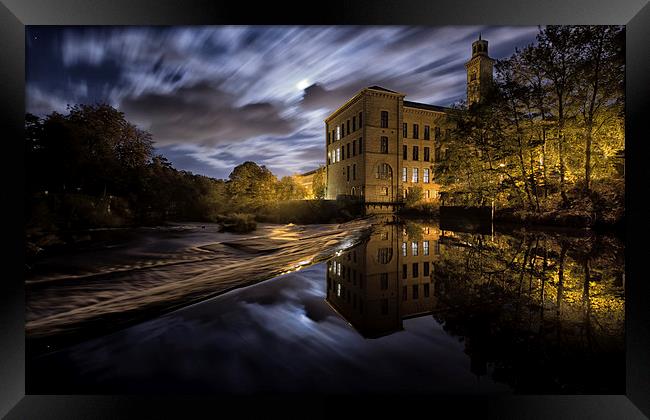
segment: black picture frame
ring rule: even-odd
[[[399,407],[401,415],[414,408],[438,417],[443,409],[455,417],[538,419],[641,419],[650,417],[650,306],[645,301],[649,283],[643,276],[644,242],[648,230],[644,203],[650,166],[642,161],[650,137],[644,119],[650,100],[650,7],[647,0],[505,0],[486,2],[481,0],[451,1],[392,1],[353,2],[344,0],[284,6],[274,3],[151,0],[3,0],[0,6],[1,96],[5,152],[3,164],[3,207],[10,213],[3,219],[12,245],[5,255],[8,267],[15,268],[11,275],[7,269],[0,284],[0,415],[10,419],[88,418],[185,418],[225,416],[233,407],[240,416],[254,411],[304,415],[344,413],[341,404],[373,402],[362,407],[366,415],[376,412],[386,414],[386,406]],[[54,396],[25,395],[24,280],[22,276],[24,260],[23,185],[23,133],[25,102],[25,25],[175,25],[179,24],[285,24],[456,25],[615,24],[626,25],[626,287],[626,395],[475,397],[414,396],[410,402],[388,396],[305,396],[221,399],[217,397]]]

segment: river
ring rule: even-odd
[[[436,221],[373,222],[305,227],[267,225],[248,236],[227,235],[199,226],[139,233],[115,246],[105,245],[43,260],[35,269],[29,286],[41,291],[27,307],[36,308],[61,300],[65,286],[79,302],[94,295],[93,305],[102,301],[102,290],[109,290],[108,301],[135,288],[113,285],[143,281],[134,295],[146,296],[145,289],[163,287],[165,299],[189,294],[169,289],[170,279],[177,276],[194,291],[193,298],[214,293],[219,278],[237,278],[239,288],[229,279],[220,294],[142,321],[135,322],[62,345],[49,333],[46,323],[37,323],[38,351],[30,352],[27,363],[27,392],[31,394],[105,394],[174,393],[269,394],[282,393],[567,394],[622,394],[625,390],[624,311],[625,302],[624,245],[618,238],[584,231],[552,232],[514,230],[483,233],[443,230]],[[68,302],[55,310],[32,310],[32,321],[57,319],[56,313],[86,313]],[[73,330],[78,323],[54,323],[55,331]],[[125,261],[139,261],[137,271],[124,268]],[[243,260],[248,268],[233,272],[232,265]],[[178,264],[180,257],[199,258],[204,260]],[[261,263],[268,280],[257,281]],[[232,264],[226,272],[212,266],[221,264]],[[144,300],[129,299],[131,305]]]

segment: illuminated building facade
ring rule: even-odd
[[[422,189],[422,201],[437,203],[440,189],[434,178],[434,163],[445,156],[441,142],[452,134],[453,124],[449,116],[453,109],[440,106],[407,101],[404,94],[377,86],[371,86],[360,91],[325,119],[327,184],[326,199],[335,199],[344,197],[362,200],[369,211],[392,211],[403,202],[411,190],[418,185]],[[472,43],[472,56],[466,65],[468,103],[478,102],[487,90],[492,80],[492,60],[487,54],[487,41],[480,39]]]

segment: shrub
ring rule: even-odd
[[[255,230],[257,226],[254,215],[250,214],[240,213],[234,213],[224,217],[221,223],[221,231],[231,232],[238,233],[247,233],[251,232]]]

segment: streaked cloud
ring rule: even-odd
[[[307,26],[73,27],[30,27],[27,31],[27,111],[43,115],[53,110],[64,111],[65,104],[103,102],[117,106],[131,120],[152,132],[159,152],[167,153],[176,167],[225,179],[235,164],[251,159],[266,165],[279,176],[311,169],[324,161],[323,118],[362,87],[378,85],[407,94],[407,99],[447,106],[465,96],[465,63],[470,56],[471,43],[480,33],[490,42],[491,55],[497,59],[513,54],[515,48],[534,42],[538,27],[489,27],[451,26],[437,27]]]

